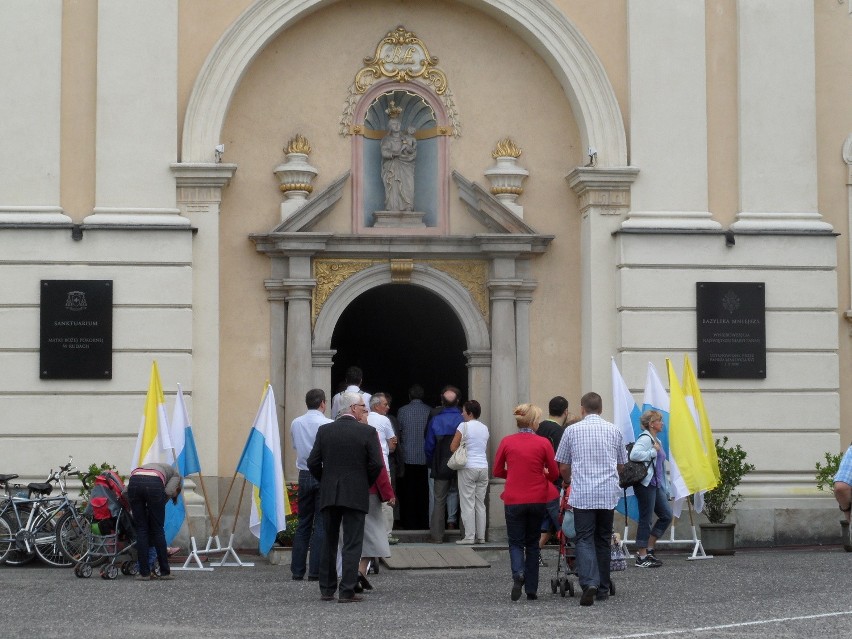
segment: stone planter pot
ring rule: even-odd
[[[702,546],[707,554],[718,555],[735,555],[735,524],[731,523],[711,524],[713,523],[702,523],[700,525]]]
[[[850,537],[850,527],[849,523],[844,519],[840,519],[842,538],[841,536],[843,548],[847,552],[852,552],[852,537]]]

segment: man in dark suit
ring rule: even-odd
[[[339,603],[362,601],[361,597],[353,593],[358,579],[358,570],[363,540],[365,516],[369,509],[369,489],[384,468],[383,457],[375,429],[366,424],[367,409],[363,396],[357,393],[344,392],[340,401],[341,418],[318,429],[314,446],[307,460],[308,469],[320,483],[319,502],[326,534],[321,554],[319,582],[322,600],[332,601],[338,588],[338,577],[336,571],[336,557],[341,524],[343,529],[342,570],[339,586]]]

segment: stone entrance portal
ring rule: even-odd
[[[364,372],[364,388],[371,392],[389,392],[393,397],[392,413],[407,402],[407,391],[411,384],[420,383],[426,391],[425,401],[435,406],[441,387],[450,384],[460,387],[463,398],[468,399],[468,373],[465,355],[467,344],[464,331],[455,312],[442,298],[424,288],[408,284],[388,284],[376,287],[361,294],[344,310],[334,329],[331,346],[335,353],[331,370],[332,392],[336,391],[347,367],[357,364]]]

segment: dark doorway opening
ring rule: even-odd
[[[408,402],[408,388],[414,383],[422,384],[426,393],[423,401],[434,406],[438,401],[441,388],[449,384],[459,387],[463,400],[468,397],[466,361],[463,352],[467,347],[463,328],[453,309],[438,296],[426,289],[414,285],[390,284],[377,287],[357,296],[337,321],[330,346],[337,351],[331,371],[332,394],[339,392],[347,367],[360,366],[364,374],[363,389],[368,392],[389,392],[393,399],[391,413]]]

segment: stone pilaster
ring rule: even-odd
[[[640,170],[632,167],[605,169],[578,167],[567,176],[567,181],[579,198],[581,221],[581,291],[582,342],[581,346],[582,392],[594,390],[604,395],[611,384],[608,354],[614,354],[617,344],[617,332],[616,279],[617,249],[613,233],[619,230],[630,203],[630,188]]]
[[[202,457],[213,461],[215,467],[205,472],[214,472],[218,463],[219,365],[219,216],[222,193],[236,170],[236,165],[194,165],[172,164],[177,186],[177,201],[182,217],[188,219],[197,230],[193,245],[192,275],[193,337],[193,421],[197,432],[204,433],[196,439]]]
[[[732,230],[832,231],[831,225],[824,221],[818,211],[814,3],[797,0],[738,0],[739,126],[739,167],[740,211]]]
[[[516,338],[517,383],[517,395],[519,402],[526,402],[531,401],[530,374],[530,308],[533,298],[533,293],[536,287],[536,282],[525,280],[517,289],[515,308]]]
[[[512,415],[513,408],[517,405],[517,353],[515,307],[516,290],[524,282],[515,275],[515,256],[502,256],[492,259],[492,277],[487,283],[490,294],[491,308],[491,339],[492,355],[491,392],[492,404],[491,428],[492,436],[498,440],[515,431],[515,425]]]

